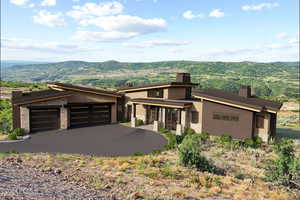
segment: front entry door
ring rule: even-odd
[[[177,111],[176,109],[168,108],[166,110],[166,129],[171,130],[176,130],[176,124],[178,119],[177,115]]]

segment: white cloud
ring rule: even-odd
[[[289,35],[287,33],[283,32],[279,33],[275,36],[278,40],[279,39],[285,38]]]
[[[181,46],[190,44],[190,41],[183,41],[165,40],[148,40],[150,41],[146,41],[135,43],[123,43],[122,45],[127,47],[142,48],[150,47],[161,46]]]
[[[25,38],[1,38],[1,48],[17,50],[36,51],[40,51],[54,53],[71,53],[80,48],[78,45],[68,43],[54,42],[49,42],[41,41]]]
[[[184,12],[182,16],[186,19],[203,18],[205,16],[202,14],[193,14],[191,10],[188,10]]]
[[[290,39],[289,38],[288,43],[293,45],[296,44],[294,45],[299,45],[299,39]]]
[[[139,34],[132,32],[120,32],[116,31],[106,32],[101,32],[83,31],[78,31],[70,38],[73,40],[81,41],[100,42],[113,42],[121,40],[133,38]]]
[[[15,5],[20,6],[27,8],[32,8],[36,5],[34,3],[30,3],[29,0],[10,0],[11,3]]]
[[[59,26],[63,26],[66,25],[65,21],[61,12],[53,13],[50,12],[45,10],[40,10],[36,16],[33,16],[33,22],[37,24],[40,24],[45,25],[51,27]]]
[[[112,2],[106,2],[97,4],[95,3],[86,3],[82,6],[73,6],[71,11],[68,12],[67,15],[75,19],[79,20],[86,19],[90,19],[90,18],[103,16],[119,14],[122,13],[124,8],[122,4],[118,2],[114,1]]]
[[[44,0],[41,2],[41,6],[55,6],[56,4],[56,0]]]
[[[262,3],[257,5],[245,5],[241,7],[242,10],[247,11],[260,11],[267,8],[279,7],[279,3],[275,2],[272,3],[270,2],[266,3]]]
[[[209,13],[209,17],[221,18],[225,16],[224,12],[223,12],[219,9],[215,9]]]
[[[146,19],[135,16],[125,15],[118,15],[116,16],[108,16],[82,20],[80,22],[81,25],[85,26],[90,25],[94,25],[102,28],[107,31],[116,31],[130,33],[144,34],[149,33],[161,31],[166,29],[167,25],[166,21],[163,19],[158,18]]]
[[[29,1],[27,0],[10,0],[11,3],[17,5],[18,6],[22,6],[27,5],[25,4]]]

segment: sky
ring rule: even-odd
[[[43,61],[54,62],[59,61],[76,60],[100,62],[110,60],[114,60],[126,62],[145,62],[175,60],[213,61],[248,61],[263,62],[286,61],[299,61],[299,0],[278,0],[274,1],[256,0],[111,0],[1,0],[1,60]]]

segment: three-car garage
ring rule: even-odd
[[[14,118],[13,123],[14,128],[22,128],[27,132],[38,132],[52,130],[74,128],[98,125],[108,124],[117,122],[117,117],[119,109],[118,103],[123,96],[117,92],[107,91],[97,89],[58,83],[50,84],[51,89],[43,91],[27,93],[26,94],[14,92],[12,98]]]

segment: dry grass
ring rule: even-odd
[[[40,153],[38,154],[15,154],[6,156],[21,157],[28,166],[42,169],[46,167],[60,168],[67,180],[77,182],[83,183],[100,190],[108,190],[122,199],[134,199],[141,196],[145,199],[182,199],[186,198],[207,199],[230,199],[253,200],[261,199],[284,200],[295,199],[292,193],[283,188],[271,184],[263,181],[263,164],[274,155],[266,150],[257,150],[249,149],[245,151],[241,150],[235,151],[226,150],[213,146],[208,145],[204,150],[204,154],[208,157],[214,160],[216,164],[225,166],[227,172],[227,176],[220,176],[208,173],[201,172],[178,165],[177,153],[174,151],[168,151],[156,156],[150,155],[134,157],[111,157],[107,158],[81,155],[53,154]],[[245,178],[241,179],[237,178],[237,174],[243,174]]]
[[[7,135],[0,135],[0,141],[6,140],[7,139]]]

